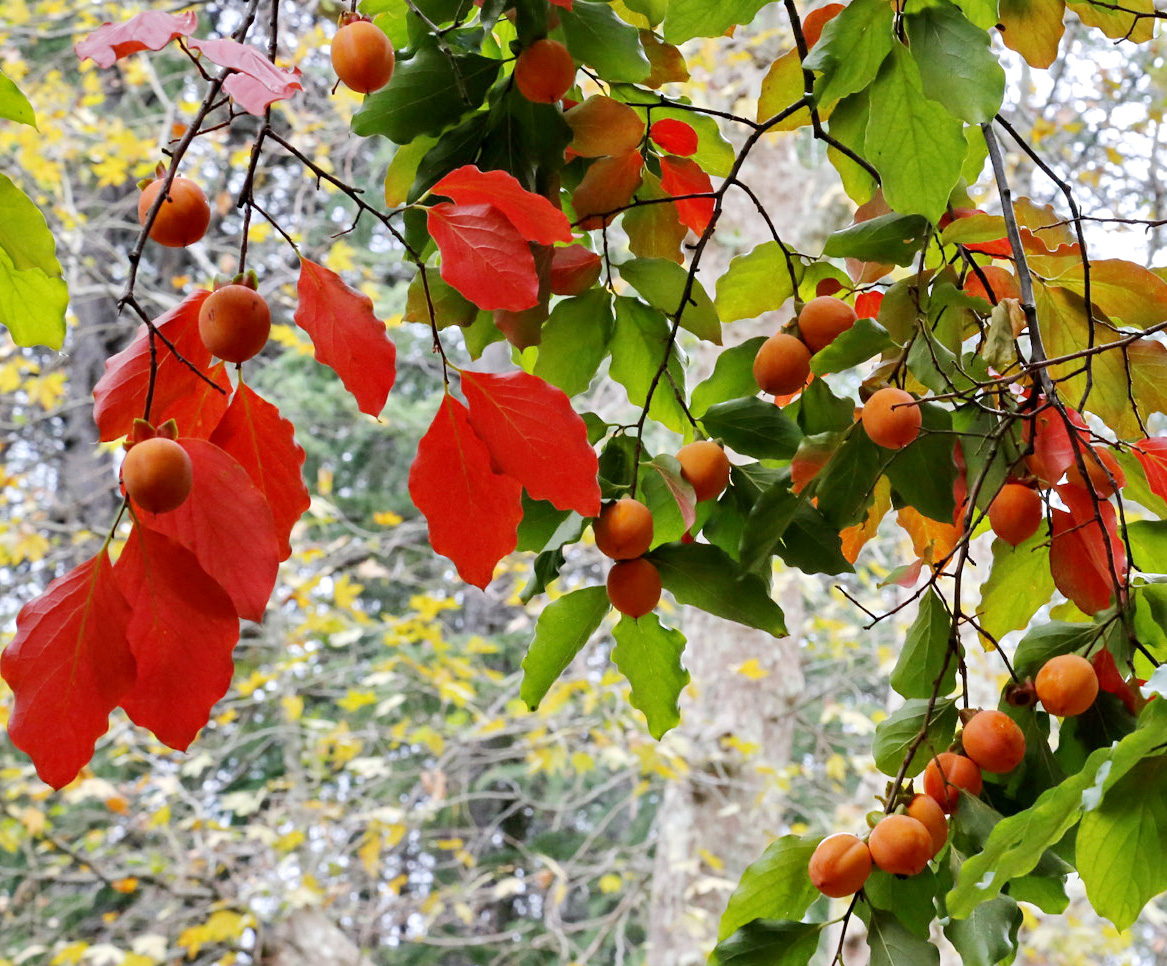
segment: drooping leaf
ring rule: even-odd
[[[448,197],[459,206],[490,204],[499,210],[522,236],[529,241],[545,245],[572,240],[571,227],[565,215],[546,198],[524,189],[516,178],[504,171],[497,170],[484,172],[472,165],[465,165],[447,174],[433,186],[432,192]]]
[[[1019,53],[1032,68],[1048,68],[1056,59],[1061,38],[1064,32],[1065,0],[998,0],[998,20],[1001,26],[1001,37],[1005,46]]]
[[[569,145],[571,151],[582,157],[616,156],[639,146],[644,134],[645,122],[634,109],[607,95],[593,94],[584,101],[565,112],[564,117],[572,131],[572,139]]]
[[[661,312],[639,300],[625,296],[615,298],[615,327],[610,345],[612,360],[608,374],[626,389],[629,401],[634,406],[643,407],[655,372],[664,359],[669,342],[669,326]],[[662,378],[653,394],[649,410],[650,417],[677,433],[683,433],[687,420],[676,398],[674,385],[684,392],[684,368],[678,350],[674,345],[668,355],[667,373],[670,378]]]
[[[1126,571],[1126,550],[1117,529],[1117,517],[1113,505],[1101,499],[1096,505],[1084,488],[1072,485],[1063,485],[1056,489],[1069,510],[1052,510],[1052,539],[1050,549],[1050,569],[1058,590],[1073,601],[1083,612],[1092,614],[1109,607],[1114,596],[1116,584],[1121,584]]]
[[[654,122],[650,130],[650,136],[653,142],[668,152],[679,157],[689,157],[697,152],[699,145],[699,140],[696,132],[691,125],[683,121],[671,118],[666,118],[659,121]]]
[[[27,98],[17,85],[0,70],[0,117],[9,120],[36,128],[35,112]]]
[[[757,385],[752,372],[753,361],[763,341],[764,337],[755,337],[740,345],[728,348],[718,353],[711,375],[693,389],[690,410],[694,417],[699,418],[714,404],[757,393]]]
[[[533,307],[539,302],[539,280],[534,260],[527,243],[502,212],[491,204],[458,205],[444,203],[428,208],[427,221],[429,230],[442,254],[441,274],[443,279],[481,309],[519,312]]]
[[[921,600],[917,617],[909,629],[897,663],[891,674],[891,684],[894,690],[906,698],[926,699],[933,694],[936,680],[941,679],[937,694],[944,696],[950,693],[955,685],[958,655],[949,655],[952,619],[943,601],[934,590],[929,590]]]
[[[262,117],[271,103],[289,98],[296,92],[302,90],[299,68],[284,69],[277,66],[258,48],[228,38],[204,40],[189,40],[188,46],[220,66],[231,70],[222,88],[237,104],[250,114]]]
[[[877,725],[872,751],[878,769],[889,776],[896,775],[909,747],[914,743],[924,726],[928,708],[928,700],[907,700],[902,706]],[[927,722],[926,736],[905,772],[905,777],[913,777],[923,771],[930,759],[947,748],[953,737],[957,721],[956,701],[943,698],[937,702]]]
[[[1067,5],[1086,25],[1099,28],[1108,38],[1136,43],[1144,43],[1152,39],[1154,33],[1155,9],[1151,0],[1135,0],[1114,5],[1122,9],[1114,9],[1084,0],[1068,0]],[[1145,16],[1135,16],[1141,13]]]
[[[730,936],[717,944],[708,960],[709,966],[807,966],[817,949],[823,927],[822,923],[806,923],[764,919],[758,919],[744,925]]]
[[[804,79],[802,63],[797,49],[790,49],[775,60],[762,80],[758,100],[757,123],[766,123],[804,97]],[[801,107],[780,121],[772,123],[767,129],[775,132],[792,131],[811,123],[811,114],[809,108]]]
[[[536,624],[534,638],[522,662],[524,674],[520,694],[521,698],[531,710],[535,710],[551,686],[569,665],[583,646],[595,632],[611,607],[604,586],[579,588],[546,605]]]
[[[805,62],[805,66],[821,75],[815,82],[815,98],[823,106],[863,90],[874,80],[893,46],[893,17],[891,8],[878,0],[855,0],[825,26],[819,42]]]
[[[692,159],[669,156],[661,157],[661,184],[665,192],[671,196],[706,194],[712,195],[713,189],[709,176]],[[714,213],[715,199],[711,197],[679,198],[675,203],[680,220],[696,234],[701,235],[706,231]]]
[[[744,398],[716,404],[709,407],[701,418],[702,425],[710,436],[723,439],[728,446],[740,453],[760,459],[789,459],[794,455],[802,439],[802,434],[795,423],[777,406],[757,398]]]
[[[620,274],[630,284],[652,305],[672,318],[679,315],[681,326],[699,337],[717,345],[721,345],[721,325],[714,305],[700,282],[695,280],[689,289],[687,285],[688,273],[679,265],[663,259],[636,259],[620,265]],[[689,300],[683,301],[682,297],[688,288]]]
[[[636,257],[644,259],[666,259],[683,265],[684,259],[681,246],[688,233],[688,229],[680,220],[676,205],[659,203],[641,205],[624,213],[622,225],[629,239],[629,249]],[[646,170],[638,196],[645,201],[668,198],[657,177]]]
[[[65,311],[68,301],[68,292],[56,254],[54,239],[43,216],[32,201],[6,175],[0,174],[0,324],[7,328],[13,340],[20,346],[44,345],[58,350],[63,343],[65,332]]]
[[[981,589],[981,600],[977,608],[977,619],[984,631],[997,641],[1008,632],[1025,628],[1040,608],[1048,602],[1054,591],[1054,584],[1049,565],[1049,549],[1044,528],[1030,539],[1015,547],[999,539],[994,541],[992,566],[988,577]]]
[[[429,523],[429,536],[432,549],[453,561],[463,579],[483,589],[490,582],[496,564],[516,547],[517,527],[522,515],[521,483],[492,469],[490,451],[471,426],[468,409],[446,393],[431,426],[420,442],[409,476],[410,497]]]
[[[823,250],[824,255],[835,257],[850,257],[862,261],[908,265],[915,259],[928,229],[927,220],[919,215],[903,215],[892,212],[877,216],[834,232],[828,239]]]
[[[759,10],[768,4],[769,0],[726,0],[712,4],[703,0],[669,0],[664,25],[664,39],[671,44],[679,44],[696,37],[718,37],[735,25],[751,23]]]
[[[718,926],[718,941],[727,938],[743,926],[756,919],[800,920],[818,894],[807,874],[807,865],[818,843],[814,838],[786,835],[771,843],[760,857],[747,867],[730,898]]]
[[[1005,86],[1005,72],[991,49],[989,34],[969,21],[957,6],[946,1],[921,9],[905,18],[912,54],[919,69],[925,95],[945,106],[950,113],[970,123],[979,123],[991,120],[1000,108]]]
[[[98,555],[51,583],[42,594],[25,605],[18,614],[16,635],[0,655],[0,671],[15,696],[7,731],[13,743],[32,758],[40,778],[57,789],[71,782],[92,756],[96,741],[108,729],[108,716],[134,683],[135,663],[126,634],[131,611],[118,586],[104,548]]]
[[[117,60],[143,50],[158,51],[178,37],[192,35],[197,27],[197,14],[193,11],[186,11],[177,15],[155,10],[145,10],[119,24],[105,23],[75,45],[75,52],[80,60],[93,59],[98,66],[104,68],[111,67]]]
[[[644,714],[651,734],[658,740],[680,722],[679,696],[691,677],[680,662],[686,641],[680,631],[664,627],[654,612],[639,618],[622,617],[613,630],[616,645],[612,652],[612,660],[631,684],[630,703]]]
[[[556,304],[542,330],[538,354],[533,370],[535,375],[558,387],[570,396],[584,392],[590,384],[606,354],[615,323],[612,299],[607,291],[594,289],[577,297],[564,299]]]
[[[385,324],[375,316],[372,300],[366,295],[350,287],[334,272],[301,256],[298,289],[299,300],[294,319],[312,338],[316,360],[334,370],[357,402],[359,410],[375,417],[380,414],[396,376],[396,349],[386,332]]]
[[[870,950],[869,966],[940,966],[940,950],[927,939],[913,933],[903,925],[894,913],[883,910],[872,910],[868,913],[860,912],[867,924],[867,943]]]
[[[651,65],[642,48],[637,30],[619,18],[609,4],[595,0],[573,0],[571,7],[562,11],[560,17],[566,46],[574,58],[594,68],[603,79],[610,82],[638,83],[650,75]]]

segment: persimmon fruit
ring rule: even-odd
[[[175,177],[149,231],[149,238],[165,247],[179,248],[188,246],[200,240],[206,233],[210,220],[210,207],[205,194],[200,186],[192,180],[184,177]],[[137,208],[140,225],[145,226],[148,214],[165,183],[164,179],[157,179],[148,184],[139,195]]]
[[[1114,494],[1116,489],[1126,486],[1125,473],[1110,450],[1101,446],[1096,446],[1080,454],[1086,468],[1090,487],[1086,485],[1076,459],[1072,462],[1067,471],[1067,482],[1093,490],[1102,499],[1108,498]]]
[[[1010,772],[1019,765],[1024,758],[1026,748],[1024,734],[1016,722],[1006,714],[998,710],[988,709],[977,712],[965,725],[962,734],[962,742],[965,754],[983,770],[996,773]]]
[[[823,839],[816,848],[809,862],[808,871],[811,882],[823,894],[834,899],[849,896],[859,891],[869,877],[872,866],[872,856],[867,844],[856,836],[848,833],[837,833]]]
[[[917,819],[905,814],[891,814],[880,820],[872,830],[868,840],[868,847],[875,865],[887,873],[899,875],[916,875],[924,869],[935,853],[933,838],[927,827]]]
[[[1001,539],[1013,546],[1017,546],[1032,537],[1040,527],[1043,515],[1041,497],[1034,489],[1019,483],[1006,483],[998,492],[989,507],[989,519],[992,530]]]
[[[122,479],[127,495],[134,504],[151,513],[164,513],[177,509],[189,496],[193,482],[193,472],[190,457],[179,443],[164,437],[154,437],[134,444],[127,453],[122,464]]]
[[[876,391],[867,401],[861,413],[862,426],[871,440],[883,448],[897,450],[904,448],[917,438],[922,424],[922,415],[918,403],[908,392],[895,387],[886,387]]]
[[[681,447],[677,454],[677,458],[681,465],[682,476],[693,486],[697,501],[703,501],[715,498],[723,492],[728,484],[731,471],[731,465],[721,446],[710,440],[698,440]]]
[[[610,569],[606,584],[608,597],[612,605],[623,614],[637,619],[651,612],[659,603],[662,587],[660,575],[656,567],[646,559],[642,557],[616,562]]]
[[[914,795],[907,808],[906,814],[922,823],[929,833],[932,841],[933,849],[933,856],[939,853],[948,840],[948,823],[944,812],[936,800],[926,794],[920,793]]]
[[[958,807],[960,790],[964,789],[974,796],[979,795],[983,787],[983,779],[980,768],[968,757],[950,752],[944,752],[929,761],[924,773],[924,792],[934,799],[944,812],[951,814]]]
[[[854,325],[857,319],[855,310],[841,299],[828,295],[816,297],[805,304],[798,317],[798,327],[804,342],[812,353],[817,353]]]
[[[1034,683],[1039,701],[1047,712],[1059,717],[1073,717],[1081,714],[1090,708],[1097,696],[1099,689],[1099,683],[1096,671],[1090,661],[1078,655],[1068,654],[1053,657],[1043,665],[1036,677]]]
[[[572,56],[562,43],[545,38],[536,41],[518,54],[514,70],[514,80],[520,92],[527,100],[538,103],[557,103],[574,84],[576,69]]]
[[[764,392],[774,395],[784,395],[799,391],[805,385],[810,373],[810,350],[800,339],[786,333],[778,333],[765,340],[756,355],[753,364],[753,372],[756,382]]]
[[[594,525],[596,545],[604,555],[616,560],[628,560],[642,556],[650,547],[653,535],[653,522],[651,513],[645,505],[634,498],[624,497],[604,507]]]
[[[215,356],[228,362],[241,363],[253,357],[261,351],[268,340],[271,326],[270,311],[264,298],[252,288],[241,284],[230,284],[216,290],[204,301],[200,309],[198,323],[200,336],[205,346]]]
[[[357,93],[366,94],[379,90],[390,82],[395,66],[395,53],[392,43],[386,33],[370,21],[358,19],[349,22],[339,28],[332,41],[330,51],[332,66],[338,78],[351,90]]]

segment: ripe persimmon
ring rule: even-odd
[[[677,458],[681,465],[682,476],[693,486],[697,501],[702,501],[715,498],[723,492],[728,484],[731,470],[731,465],[721,446],[710,440],[698,440],[681,447],[677,454]]]
[[[867,401],[862,411],[861,420],[864,429],[871,440],[883,448],[898,450],[908,445],[917,438],[922,424],[922,414],[916,400],[904,390],[894,387],[885,387],[875,392]]]
[[[1033,489],[1018,483],[1007,483],[998,491],[989,508],[989,520],[994,533],[1001,539],[1013,546],[1017,546],[1030,538],[1039,529],[1043,516],[1041,496]]]
[[[545,38],[536,41],[518,54],[514,70],[514,80],[520,92],[527,100],[538,103],[557,103],[574,84],[576,69],[572,56],[562,43]]]
[[[189,496],[193,482],[191,459],[179,443],[164,437],[154,437],[134,444],[127,453],[122,465],[122,479],[127,495],[134,504],[149,512],[160,513],[172,511],[181,505]]]
[[[266,301],[253,289],[243,284],[230,284],[216,290],[203,302],[199,314],[199,334],[204,344],[213,355],[228,362],[240,363],[253,357],[261,351],[268,339],[271,327],[270,312]]]
[[[604,555],[616,560],[627,560],[642,556],[650,547],[653,535],[653,522],[651,512],[642,502],[630,497],[625,497],[604,506],[593,527],[597,546]]]
[[[909,815],[901,814],[891,814],[881,819],[872,830],[868,840],[868,847],[873,861],[882,871],[898,875],[916,875],[924,869],[935,853],[932,835],[923,823]]]
[[[924,792],[934,799],[945,813],[954,813],[959,803],[959,793],[962,788],[974,796],[979,795],[983,787],[983,779],[980,768],[970,758],[950,752],[944,752],[929,761],[924,773]]]
[[[962,742],[965,754],[983,770],[996,773],[1011,772],[1024,759],[1026,747],[1024,735],[1017,723],[1004,712],[990,709],[977,712],[965,725],[962,734]]]
[[[1037,675],[1034,683],[1038,698],[1046,712],[1059,717],[1070,717],[1082,714],[1093,704],[1099,690],[1099,683],[1096,671],[1090,661],[1078,655],[1068,654],[1054,657],[1045,663]]]
[[[947,842],[948,832],[948,824],[944,813],[937,801],[928,795],[920,793],[913,796],[907,808],[907,814],[923,824],[931,836],[933,848],[933,856],[939,852]]]
[[[838,898],[852,895],[860,890],[870,875],[872,864],[872,856],[867,844],[856,836],[848,833],[837,833],[823,839],[816,848],[809,862],[808,871],[811,882],[820,892],[829,897]]]
[[[814,298],[805,304],[798,317],[798,327],[803,340],[812,353],[816,353],[826,347],[839,335],[853,326],[857,318],[855,310],[845,302],[833,296],[827,295]]]
[[[205,235],[210,219],[210,207],[205,194],[200,186],[192,180],[184,177],[175,177],[150,229],[149,238],[166,247],[181,248],[197,242]],[[140,194],[137,207],[140,224],[144,226],[149,212],[164,185],[164,179],[157,179],[146,186]]]
[[[637,619],[651,612],[659,602],[662,586],[659,572],[651,562],[644,557],[616,562],[610,569],[607,579],[607,594],[612,605],[623,614]]]
[[[355,19],[341,26],[333,38],[330,50],[332,66],[338,78],[352,91],[363,94],[374,92],[385,86],[391,78],[395,68],[395,51],[386,33],[369,20]]]
[[[754,378],[762,391],[774,395],[784,395],[796,392],[804,386],[810,374],[810,352],[806,345],[794,336],[784,333],[778,333],[765,340],[756,355],[753,364]]]
[[[1106,499],[1113,495],[1116,489],[1126,486],[1125,473],[1110,450],[1101,446],[1096,446],[1080,454],[1086,466],[1090,486],[1099,498]],[[1080,486],[1086,486],[1076,460],[1067,469],[1067,482]]]

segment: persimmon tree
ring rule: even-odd
[[[250,0],[231,37],[201,38],[196,14],[149,11],[92,32],[75,49],[101,66],[177,44],[206,88],[200,105],[173,138],[137,203],[141,231],[129,252],[121,317],[142,323],[93,390],[100,439],[124,442],[124,500],[97,555],[51,583],[23,609],[0,668],[16,699],[8,731],[48,784],[62,788],[84,767],[116,707],[171,748],[188,749],[229,685],[240,620],[261,621],[296,522],[309,506],[294,427],[243,378],[269,332],[263,280],[246,264],[252,224],[268,220],[299,260],[297,323],[364,413],[377,417],[394,385],[396,350],[372,301],[306,252],[267,209],[257,175],[270,155],[293,160],[348,199],[352,222],[376,220],[414,271],[404,318],[430,331],[443,391],[409,472],[409,494],[427,522],[430,546],[479,588],[515,548],[539,551],[526,597],[546,594],[572,545],[590,533],[613,565],[606,586],[578,587],[545,605],[524,663],[523,699],[532,709],[615,608],[613,658],[654,738],[678,723],[687,641],[656,614],[660,595],[779,636],[786,627],[768,586],[775,562],[826,578],[847,572],[892,506],[917,549],[893,577],[911,592],[887,612],[856,611],[868,626],[917,607],[889,682],[906,703],[878,727],[871,752],[889,782],[865,829],[841,829],[839,838],[780,838],[745,874],[722,919],[712,963],[809,962],[829,924],[817,893],[843,898],[836,961],[853,916],[865,921],[873,963],[937,963],[936,926],[970,963],[1011,961],[1024,900],[1052,913],[1066,907],[1065,877],[1078,872],[1097,911],[1124,928],[1167,883],[1147,854],[1167,835],[1157,813],[1167,738],[1158,665],[1166,649],[1160,574],[1167,571],[1167,436],[1160,436],[1167,281],[1137,262],[1106,257],[1073,188],[1001,112],[1006,83],[1001,44],[1039,70],[1056,63],[1066,15],[1125,45],[1150,41],[1159,14],[1150,4],[1073,0],[1040,6],[933,0],[917,7],[867,0],[810,9],[782,0],[794,43],[759,80],[756,116],[705,108],[686,97],[683,43],[750,23],[766,0],[611,4],[595,0],[370,0],[343,17],[332,57],[340,82],[367,95],[352,132],[396,144],[381,200],[316,162],[313,145],[283,127],[271,109],[318,80],[279,63],[280,5]],[[181,173],[192,143],[247,116],[260,119],[239,194],[238,271],[156,319],[141,304],[150,247],[196,244],[210,224],[201,186]],[[817,254],[795,250],[752,186],[754,150],[766,136],[793,130],[821,143],[857,213]],[[18,345],[62,344],[64,299],[50,233],[30,200],[5,178],[12,228],[0,234],[9,298],[0,314]],[[700,273],[730,192],[744,194],[770,237],[711,281]],[[688,386],[686,339],[721,346],[724,326],[790,306],[783,330],[723,350],[710,377]],[[997,709],[972,708],[965,648],[980,642],[1010,677]],[[1058,188],[1057,207],[1014,196],[1004,147],[1012,146]],[[615,424],[573,403],[598,376],[623,385],[634,414]],[[34,122],[18,88],[4,80],[0,112],[11,124]],[[515,368],[502,374],[473,365],[489,344],[508,342]],[[989,574],[978,602],[969,599],[970,570],[980,557]]]

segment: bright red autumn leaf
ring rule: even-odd
[[[197,15],[192,10],[176,15],[160,11],[146,10],[119,24],[105,23],[75,45],[75,53],[80,60],[93,59],[99,67],[110,68],[117,60],[139,51],[148,50],[157,51],[178,37],[191,35],[197,27]]]
[[[693,161],[687,158],[665,156],[660,159],[661,169],[661,183],[663,190],[672,196],[679,196],[706,193],[712,194],[713,189],[709,176]],[[697,197],[674,201],[680,221],[699,235],[703,234],[712,218],[715,207],[714,197]]]
[[[1069,510],[1052,510],[1052,539],[1050,549],[1050,567],[1057,589],[1085,613],[1094,614],[1109,607],[1113,599],[1116,582],[1121,584],[1126,571],[1125,547],[1118,532],[1116,512],[1111,504],[1104,500],[1098,501],[1096,515],[1094,502],[1084,488],[1068,484],[1057,487],[1056,491]],[[1105,540],[1099,526],[1100,518],[1105,530]],[[1108,557],[1107,542],[1111,550]]]
[[[530,242],[547,245],[557,242],[569,242],[572,238],[570,223],[564,213],[543,196],[526,190],[515,177],[502,170],[481,171],[475,165],[464,165],[447,174],[432,187],[432,193],[448,197],[458,206],[489,204],[501,211],[521,235]]]
[[[1133,451],[1143,468],[1152,492],[1167,501],[1167,437],[1148,437],[1133,445]]]
[[[1033,451],[1027,457],[1027,465],[1043,485],[1049,486],[1058,482],[1070,466],[1076,462],[1075,449],[1066,425],[1066,420],[1053,406],[1047,406],[1025,424],[1025,436],[1033,435]],[[1071,424],[1081,431],[1078,435],[1078,449],[1084,452],[1088,445],[1088,430],[1079,413],[1067,407],[1067,415]],[[1038,400],[1038,408],[1046,402],[1043,397]]]
[[[198,312],[209,292],[200,290],[154,321],[156,328],[178,351],[177,357],[161,339],[156,340],[158,369],[150,417],[155,426],[174,418],[183,436],[208,437],[228,406],[231,384],[224,364],[211,366],[212,357],[198,335]],[[143,324],[128,347],[107,360],[104,373],[94,389],[94,418],[102,441],[116,440],[130,433],[134,420],[143,416],[149,384],[150,356],[148,328]],[[195,370],[215,382],[223,391],[215,391]]]
[[[212,707],[228,690],[234,669],[232,652],[239,638],[239,621],[230,597],[201,567],[193,554],[168,537],[141,527],[135,527],[113,570],[117,582],[132,611],[126,635],[137,663],[137,675],[133,687],[119,701],[133,722],[150,730],[162,743],[184,751],[207,721]]]
[[[857,296],[855,302],[855,310],[858,318],[867,318],[876,319],[880,310],[884,296],[882,292],[864,292]]]
[[[522,516],[521,483],[494,470],[490,451],[471,426],[467,408],[447,393],[426,435],[421,440],[407,481],[412,500],[428,521],[430,544],[436,552],[451,559],[463,579],[483,589],[490,582],[497,563],[517,546],[517,528]]]
[[[673,155],[681,157],[689,157],[697,151],[699,144],[697,133],[689,124],[674,118],[667,118],[651,124],[650,137],[659,146]]]
[[[470,424],[489,450],[494,466],[520,482],[532,498],[546,500],[561,509],[573,509],[587,518],[600,512],[597,455],[588,440],[586,426],[563,391],[528,373],[517,371],[505,375],[463,371],[461,385],[468,402]]]
[[[301,256],[298,289],[299,302],[293,320],[311,336],[317,361],[333,369],[356,400],[359,410],[375,417],[380,414],[395,380],[396,348],[387,335],[385,323],[376,317],[371,298],[349,286],[334,272]]]
[[[240,617],[257,622],[262,619],[275,582],[280,556],[280,544],[267,500],[235,458],[206,440],[179,437],[178,441],[192,459],[193,485],[189,498],[175,510],[157,515],[137,509],[140,522],[148,528],[169,537],[194,554],[199,564],[230,596]]]
[[[17,617],[17,632],[0,657],[0,672],[15,695],[8,728],[13,743],[31,757],[42,780],[56,788],[69,784],[92,756],[97,739],[108,729],[108,716],[134,684],[135,661],[126,635],[131,611],[118,586],[104,549],[96,556],[50,584],[43,594],[26,604]]]
[[[290,540],[291,529],[309,507],[310,497],[301,472],[306,457],[303,449],[295,442],[293,424],[281,416],[278,409],[245,384],[241,383],[227,411],[209,440],[238,461],[264,496],[271,510],[278,538],[281,544],[281,561],[291,553]]]
[[[1121,700],[1130,714],[1137,714],[1139,701],[1136,689],[1120,674],[1113,656],[1109,650],[1103,648],[1094,654],[1091,660],[1095,670],[1101,690],[1114,695]]]
[[[550,0],[551,4],[570,11],[572,8],[573,0]]]
[[[223,88],[237,104],[250,114],[263,116],[270,103],[288,98],[301,89],[299,68],[286,69],[277,67],[259,49],[228,38],[204,40],[191,40],[188,45],[218,65],[233,70],[224,83]]]
[[[539,278],[529,245],[503,213],[492,204],[461,205],[442,203],[428,209],[428,228],[442,255],[441,277],[482,310],[504,310],[518,312],[535,306],[539,298]]]
[[[1013,273],[997,265],[982,266],[979,272],[970,271],[965,279],[964,289],[966,293],[994,304],[1006,298],[1022,299],[1019,284]],[[984,282],[988,283],[987,290]]]
[[[560,295],[578,295],[592,287],[598,279],[602,268],[602,261],[599,255],[579,244],[573,244],[568,246],[553,248],[550,258],[550,285],[552,293]]]

